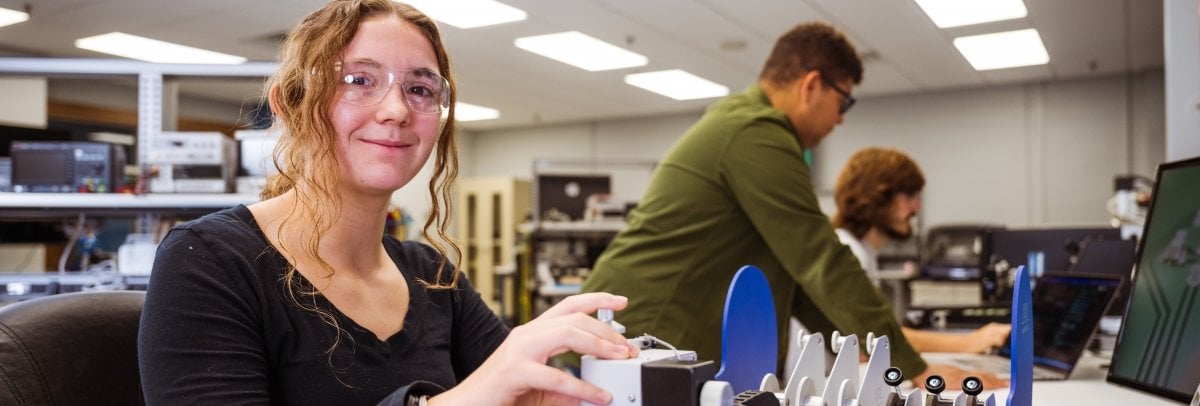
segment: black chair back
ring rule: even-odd
[[[145,293],[138,291],[107,291],[103,292],[81,292],[47,296],[0,307],[0,405],[144,405],[139,378],[137,355],[137,337],[139,320]]]

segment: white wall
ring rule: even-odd
[[[621,200],[637,201],[649,179],[651,168],[647,163],[653,163],[663,156],[679,136],[701,116],[699,112],[649,118],[626,119],[486,132],[476,132],[464,135],[461,140],[460,158],[469,164],[469,169],[464,167],[463,176],[510,176],[529,180],[533,179],[533,160],[539,158],[561,161],[600,162],[592,167],[554,164],[542,169],[541,173],[572,173],[593,171],[612,175],[613,191]]]
[[[838,171],[852,151],[871,145],[892,146],[906,151],[919,162],[926,174],[924,225],[970,222],[998,223],[1010,226],[1099,225],[1109,221],[1103,205],[1112,194],[1112,176],[1132,172],[1153,177],[1154,166],[1165,160],[1162,71],[1129,76],[1116,76],[1063,82],[1000,86],[980,89],[863,99],[848,115],[845,122],[817,149],[814,170],[818,192],[828,195]],[[467,146],[462,158],[472,164],[463,176],[513,176],[531,179],[531,160],[537,157],[592,159],[629,158],[658,159],[701,114],[697,112],[652,118],[605,121],[465,134],[461,142]]]
[[[1170,84],[1166,91],[1167,149],[1168,157],[1171,161],[1200,156],[1200,72],[1200,22],[1197,17],[1198,2],[1194,0],[1164,0],[1164,57],[1166,82]]]

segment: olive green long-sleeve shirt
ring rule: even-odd
[[[786,353],[788,316],[795,315],[810,331],[822,333],[827,339],[834,330],[864,338],[868,332],[890,337],[893,363],[911,377],[924,371],[927,367],[903,335],[883,294],[872,284],[849,249],[839,241],[827,217],[820,210],[796,131],[783,112],[774,109],[761,88],[753,85],[744,92],[719,101],[674,145],[656,169],[644,196],[632,213],[628,226],[618,234],[600,258],[582,290],[604,291],[629,297],[629,307],[615,315],[631,335],[652,334],[682,349],[696,350],[701,359],[720,360],[722,310],[729,284],[738,269],[748,264],[760,267],[772,287],[778,321],[780,366]]]

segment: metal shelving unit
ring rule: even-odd
[[[171,81],[183,78],[266,78],[279,68],[275,63],[255,62],[233,65],[184,64],[162,64],[120,59],[16,58],[0,58],[0,76],[27,76],[53,78],[95,78],[136,77],[138,85],[137,157],[139,163],[147,162],[154,140],[164,129],[164,117],[168,117],[168,128],[176,115],[176,92]],[[137,218],[134,230],[154,230],[159,219],[164,216],[195,217],[240,204],[248,204],[258,201],[257,195],[235,194],[145,194],[0,193],[0,221],[8,220],[58,218],[82,214],[92,217],[131,216]],[[46,273],[29,274],[0,273],[0,283],[6,290],[0,296],[18,300],[34,296],[85,289],[108,288],[99,276],[83,272]],[[121,286],[136,289],[145,283],[146,276],[121,275]],[[52,285],[55,291],[41,291]]]
[[[163,131],[164,113],[174,118],[176,99],[164,97],[164,83],[168,80],[183,78],[265,78],[279,69],[276,63],[254,62],[232,65],[202,64],[163,64],[121,59],[43,58],[0,58],[0,76],[32,76],[52,78],[134,77],[138,78],[138,112],[137,151],[139,163],[147,162],[154,139]],[[238,204],[257,201],[257,197],[225,194],[148,195],[140,196],[109,194],[58,194],[52,195],[0,194],[0,208],[4,209],[3,216],[25,216],[42,217],[65,213],[138,215],[137,230],[151,230],[158,215],[169,213],[182,215],[202,214]]]
[[[96,216],[118,215],[122,216],[152,214],[167,214],[183,216],[198,216],[241,204],[249,204],[259,201],[258,196],[247,194],[152,194],[142,195],[120,194],[74,194],[52,193],[0,193],[0,208],[5,218],[38,218],[68,216],[80,213]]]

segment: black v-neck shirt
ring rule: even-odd
[[[455,290],[429,290],[417,281],[433,281],[440,256],[427,245],[384,237],[381,244],[409,283],[409,309],[401,330],[384,341],[352,321],[322,296],[302,295],[313,287],[297,273],[300,301],[327,312],[341,329],[341,333],[315,312],[300,308],[290,297],[282,279],[289,263],[269,244],[247,207],[237,206],[173,228],[160,245],[154,263],[141,320],[138,343],[141,380],[148,404],[271,404],[348,405],[373,404],[414,381],[428,381],[449,389],[473,371],[494,351],[508,334],[508,327],[489,310],[464,276]]]

